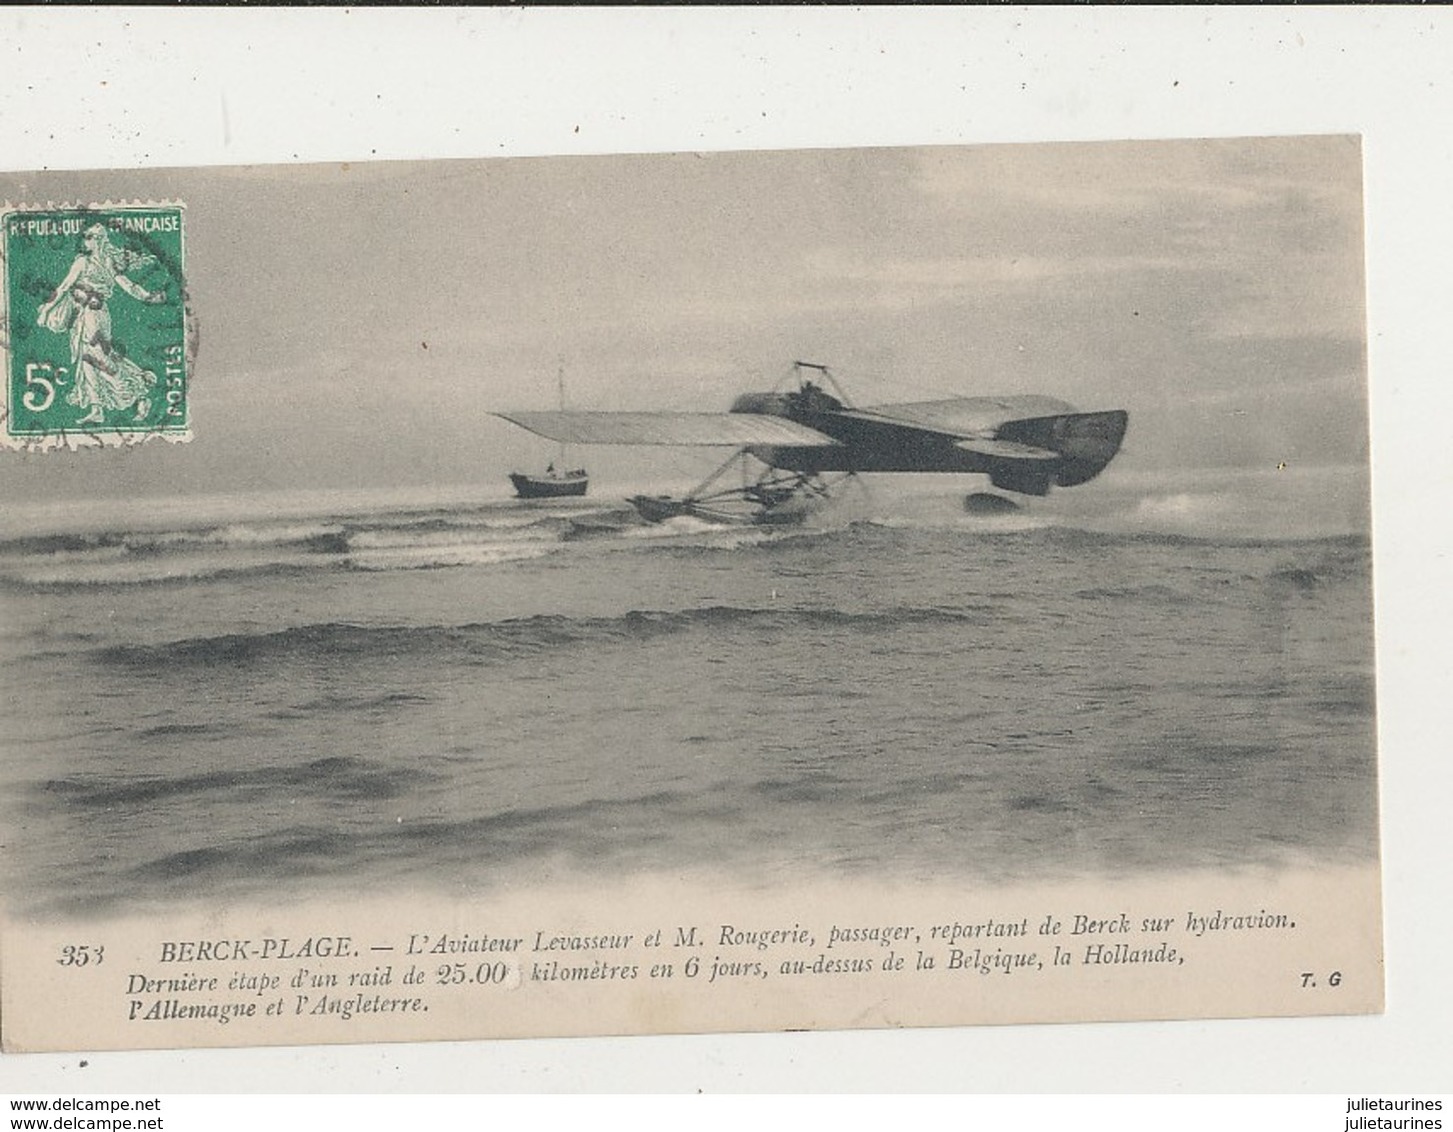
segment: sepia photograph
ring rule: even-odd
[[[5,636],[5,1037],[8,1049],[110,1048],[1376,1012],[1383,1002],[1362,168],[1358,136],[1321,135],[5,173],[2,178],[7,392],[0,564]]]
[[[1135,1093],[1199,1121],[1266,1120],[1278,1094],[1341,1125],[1448,1085],[1447,728],[1447,323],[1450,150],[1447,22],[1422,7],[765,9],[7,10],[0,170],[0,751],[0,1092],[51,1104],[83,1095],[146,1098],[146,1120],[293,1123],[312,1113],[370,1124],[496,1105],[525,1093],[842,1093],[945,1094],[965,1112],[1135,1121]]]

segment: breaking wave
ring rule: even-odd
[[[985,624],[992,616],[992,607],[985,605],[953,609],[905,608],[859,613],[830,610],[779,610],[714,606],[677,612],[631,611],[620,617],[584,618],[544,615],[498,622],[444,626],[378,627],[326,622],[270,632],[189,638],[158,644],[113,646],[92,651],[92,659],[99,663],[144,671],[174,672],[176,666],[204,668],[269,664],[290,660],[346,664],[351,658],[427,656],[476,663],[505,662],[545,651],[588,644],[630,643],[682,633],[738,629],[771,632],[831,629],[874,634],[926,624]]]
[[[368,518],[233,522],[225,524],[144,531],[103,531],[23,536],[0,541],[0,586],[49,590],[89,587],[171,584],[325,570],[387,571],[498,564],[538,557],[558,545],[570,527],[573,512],[512,511],[498,506],[488,509],[372,516]]]
[[[386,767],[353,757],[328,757],[300,765],[286,765],[243,770],[221,770],[189,775],[129,779],[122,781],[88,777],[73,777],[40,782],[38,789],[70,806],[84,809],[156,803],[180,797],[212,792],[232,794],[249,790],[282,790],[356,799],[396,797],[420,780],[434,776],[414,768]]]
[[[1249,546],[1319,541],[1366,545],[1365,535],[1299,539],[1282,530],[1275,538],[1246,529],[1239,535],[1225,530],[1234,507],[1210,494],[1185,494],[1121,498],[1109,511],[1088,504],[1056,515],[1052,500],[1042,509],[988,517],[965,516],[958,496],[909,498],[864,514],[861,509],[832,507],[800,528],[720,526],[686,516],[655,525],[643,524],[628,508],[608,503],[566,509],[502,503],[460,508],[239,521],[141,530],[104,530],[23,535],[0,540],[0,587],[54,591],[102,586],[158,586],[325,571],[379,572],[500,567],[562,553],[589,554],[603,547],[642,553],[753,551],[848,539],[910,539],[927,532],[1009,545],[1037,539],[1068,548],[1125,544]]]

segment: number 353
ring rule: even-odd
[[[84,967],[90,965],[100,965],[104,958],[104,945],[65,945],[60,950],[60,956],[56,959],[56,963],[64,967]]]

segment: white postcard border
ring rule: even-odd
[[[1453,935],[1447,902],[1432,898],[1447,851],[1436,809],[1449,795],[1449,765],[1436,737],[1447,732],[1448,617],[1444,598],[1448,537],[1436,491],[1450,483],[1448,452],[1425,447],[1421,422],[1447,418],[1448,264],[1430,251],[1445,246],[1450,156],[1436,124],[1453,118],[1446,73],[1450,20],[1442,11],[1272,11],[869,12],[857,20],[815,11],[617,14],[606,30],[621,50],[600,50],[601,13],[476,13],[471,37],[430,13],[350,13],[349,45],[368,51],[311,53],[309,71],[289,72],[303,20],[344,19],[344,13],[10,13],[6,37],[26,35],[29,57],[3,80],[11,113],[0,128],[8,165],[85,167],[526,153],[1362,131],[1367,165],[1369,304],[1388,957],[1388,1017],[885,1033],[578,1040],[429,1047],[115,1055],[81,1073],[74,1055],[6,1061],[7,1089],[139,1087],[185,1090],[267,1081],[267,1088],[544,1088],[881,1088],[1076,1089],[1447,1087],[1449,1005],[1444,945]],[[447,107],[485,103],[470,76],[450,69],[471,51],[534,107],[512,117],[513,98],[471,132]],[[390,58],[400,32],[418,35],[436,66]],[[77,91],[76,75],[124,73],[108,92]],[[600,55],[630,62],[610,70],[621,85],[602,101]],[[185,110],[173,98],[184,76],[195,89]],[[384,111],[363,99],[363,86],[393,105]],[[422,67],[438,82],[409,85]],[[233,20],[256,15],[240,38]],[[579,117],[583,138],[562,124]],[[958,67],[934,71],[947,54]]]

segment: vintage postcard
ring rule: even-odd
[[[4,1048],[12,1051],[1367,1013],[1383,1001],[1360,140],[1352,136],[4,174],[5,419],[0,528],[6,877],[0,956]]]

